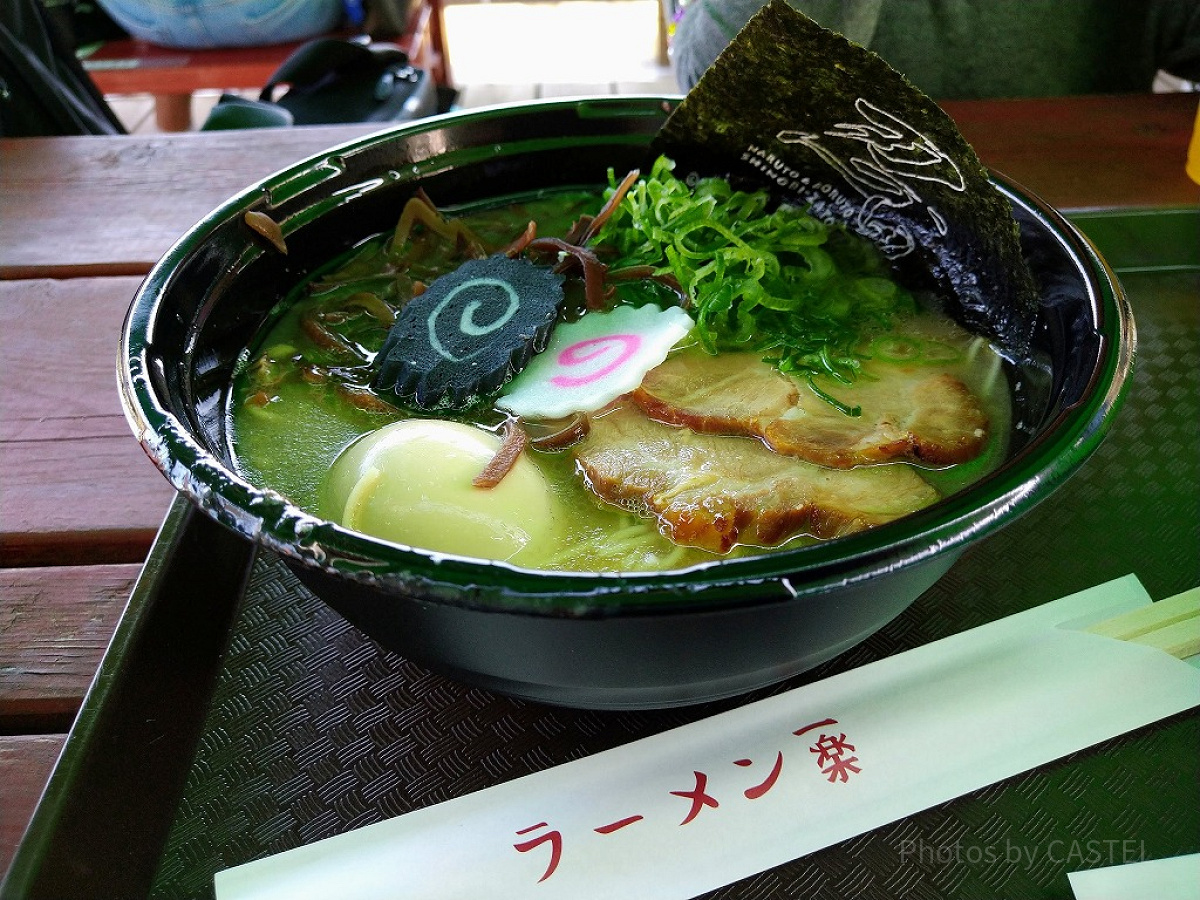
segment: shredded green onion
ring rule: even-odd
[[[806,379],[822,374],[850,384],[861,370],[863,335],[870,329],[886,328],[898,314],[915,309],[914,298],[891,279],[884,259],[868,242],[837,227],[824,224],[800,208],[784,204],[773,207],[767,191],[739,192],[721,178],[703,178],[691,188],[673,175],[674,162],[660,156],[648,176],[635,183],[597,238],[616,253],[612,266],[650,265],[657,275],[673,275],[690,302],[699,342],[710,354],[730,348],[755,351],[784,372]],[[610,193],[617,187],[615,173],[609,172]],[[845,407],[818,390],[839,409]]]
[[[810,373],[807,377],[807,382],[811,390],[824,401],[828,403],[849,417],[859,417],[862,413],[861,406],[856,405],[852,407],[840,401],[817,386],[813,381],[813,377]]]

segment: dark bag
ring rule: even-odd
[[[4,0],[0,5],[0,135],[8,137],[93,134],[120,134],[126,131],[75,56],[72,41],[58,31],[39,0]]]
[[[404,52],[394,45],[321,37],[299,46],[277,69],[255,102],[224,95],[203,126],[205,130],[294,124],[299,125],[408,121],[438,113],[438,90],[428,73],[411,66]],[[286,90],[276,98],[276,93],[286,85]]]

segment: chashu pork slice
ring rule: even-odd
[[[912,460],[941,466],[970,460],[982,451],[988,439],[988,420],[978,400],[958,378],[929,366],[867,362],[860,377],[851,386],[821,378],[819,387],[845,405],[862,409],[860,416],[849,416],[802,384],[749,353],[725,353],[713,357],[696,349],[676,354],[650,372],[632,397],[652,418],[709,433],[756,435],[777,452],[826,466],[843,468],[894,460]]]
[[[572,449],[594,492],[607,501],[656,516],[661,531],[675,542],[724,554],[736,544],[774,546],[800,533],[828,539],[864,530],[921,509],[939,499],[936,491],[907,465],[883,465],[850,469],[830,469],[772,452],[759,439],[703,433],[654,421],[628,402],[593,418],[589,435]]]

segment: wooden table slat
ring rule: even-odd
[[[1200,186],[1186,176],[1185,163],[1200,94],[1171,94],[1102,96],[981,102],[968,100],[942,104],[986,164],[1041,196],[1054,207],[1066,210],[1110,208],[1193,206],[1200,202]]]
[[[260,132],[231,131],[172,135],[0,140],[0,249],[0,278],[124,274],[147,271],[181,234],[217,205],[243,188],[300,159],[375,130],[372,124],[281,129],[262,141]],[[1061,208],[1193,205],[1200,201],[1200,189],[1184,174],[1184,159],[1198,100],[1195,94],[1134,95],[993,102],[961,101],[943,104],[986,163]]]
[[[140,564],[97,566],[60,566],[0,569],[0,596],[4,596],[0,625],[0,717],[66,716],[73,719],[91,682],[140,571]]]
[[[65,740],[65,734],[23,736],[0,736],[0,873],[6,872]]]
[[[64,566],[0,570],[0,718],[9,732],[18,726],[31,734],[0,734],[0,873],[6,871],[62,746],[65,735],[93,679],[141,568],[139,564],[112,566]]]
[[[174,493],[171,487],[141,450],[121,411],[115,374],[118,340],[124,315],[139,280],[135,278],[0,281],[0,468],[4,473],[0,498],[0,564],[9,566],[66,562],[136,562],[144,558]]]
[[[0,198],[0,278],[18,278],[146,273],[175,240],[213,208],[242,189],[288,165],[341,142],[378,130],[377,124],[281,129],[263,146],[256,131],[191,132],[172,135],[41,138],[0,140],[0,172],[5,186]],[[212,159],[221,159],[220,167],[212,167]]]
[[[145,458],[136,459],[129,451],[141,452],[131,436],[2,448],[0,464],[13,475],[6,474],[0,513],[0,564],[8,566],[42,566],[56,563],[72,565],[144,561],[174,491]],[[80,468],[95,472],[95,479],[79,478]]]

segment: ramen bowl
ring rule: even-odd
[[[1135,345],[1131,314],[1115,279],[1089,244],[1055,211],[997,174],[992,181],[1012,206],[1041,295],[1031,360],[1007,371],[1014,412],[1007,459],[989,476],[919,512],[856,535],[765,555],[720,559],[679,570],[639,573],[551,572],[433,552],[372,538],[302,511],[280,494],[242,478],[233,464],[226,414],[233,373],[289,291],[323,264],[367,236],[392,229],[401,206],[419,187],[445,205],[545,188],[605,184],[609,167],[621,172],[645,163],[649,145],[676,100],[647,97],[559,101],[458,113],[374,134],[303,161],[252,185],[209,214],[177,242],[149,274],[133,301],[123,332],[119,372],[124,409],[139,442],[173,485],[202,511],[282,559],[302,584],[378,643],[449,677],[507,694],[562,705],[598,708],[646,708],[682,705],[732,696],[801,673],[864,640],[907,607],[949,569],[965,548],[1003,528],[1052,494],[1098,446],[1123,395]],[[289,253],[275,252],[244,223],[247,211],[263,211],[282,226]]]

